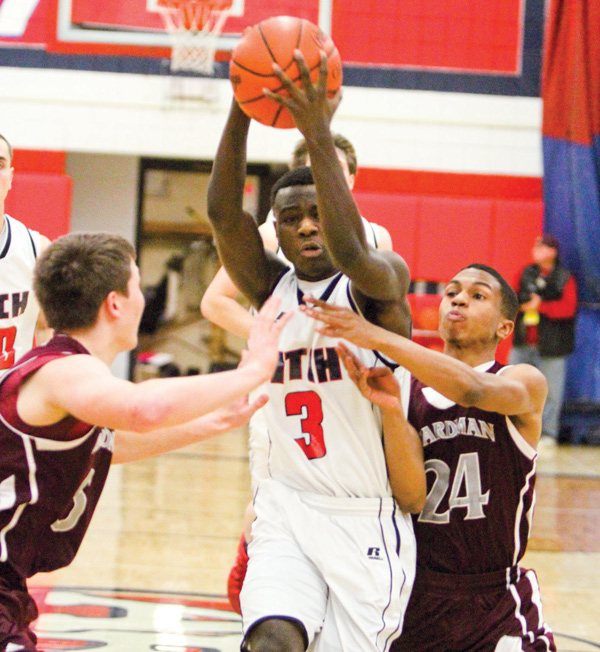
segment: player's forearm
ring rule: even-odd
[[[483,397],[487,388],[485,375],[475,370],[467,364],[448,355],[428,349],[407,339],[380,328],[372,327],[376,336],[373,340],[373,348],[386,355],[405,368],[426,385],[431,387],[449,399],[463,406],[475,406]]]
[[[313,176],[316,182],[319,218],[328,248],[342,271],[346,271],[345,267],[350,266],[367,246],[362,220],[338,159],[334,142],[329,131],[306,136],[307,144]]]
[[[134,395],[129,399],[131,406],[125,418],[125,423],[113,427],[140,432],[148,432],[155,429],[179,425],[202,416],[247,394],[270,378],[272,371],[261,363],[253,362],[235,370],[200,376],[149,380],[135,385]]]
[[[230,429],[215,417],[214,413],[210,413],[193,421],[176,426],[157,429],[147,433],[143,433],[120,430],[115,431],[115,444],[111,464],[118,464],[136,461],[179,449],[223,433]]]
[[[206,319],[233,334],[243,338],[247,340],[254,317],[247,309],[240,305],[237,300],[229,297],[213,297],[207,298],[205,294],[201,304],[201,312]]]
[[[382,410],[384,437],[384,447],[389,479],[392,492],[401,509],[406,512],[417,513],[423,509],[426,498],[426,482],[423,450],[421,442],[417,433],[407,422],[400,408],[396,411]]]
[[[217,228],[229,220],[234,219],[242,209],[246,174],[246,144],[250,120],[241,110],[235,101],[230,111],[225,129],[222,135],[213,166],[207,193],[207,205],[208,213],[211,223]]]

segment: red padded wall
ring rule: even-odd
[[[418,222],[418,208],[419,198],[415,196],[365,192],[354,192],[354,197],[362,213],[368,220],[384,226],[390,233],[394,250],[403,256],[411,271],[416,263],[416,249]]]
[[[520,268],[531,262],[531,254],[535,238],[542,233],[543,211],[543,203],[539,201],[497,201],[495,205],[495,216],[491,238],[491,259],[490,264],[504,276],[511,285],[515,286]]]
[[[66,152],[58,151],[44,151],[19,149],[14,151],[13,158],[13,166],[17,173],[28,172],[40,172],[63,174],[65,170],[66,160]]]
[[[369,220],[385,226],[391,234],[394,249],[404,257],[411,271],[411,278],[429,281],[445,282],[462,267],[472,262],[479,262],[493,266],[513,284],[521,267],[529,263],[534,240],[542,231],[543,204],[541,200],[522,201],[426,196],[358,191],[353,194],[362,213]]]
[[[543,194],[542,179],[538,177],[458,173],[434,171],[396,169],[367,168],[360,167],[353,191],[395,193],[452,197],[481,198],[518,200],[541,200]]]
[[[8,214],[23,222],[29,227],[38,231],[52,240],[61,235],[68,233],[70,228],[70,223],[72,188],[72,182],[69,176],[62,174],[25,172],[21,173],[15,172],[12,187],[5,201],[5,209]]]
[[[491,236],[492,200],[464,199],[440,197],[422,197],[421,202],[421,210],[417,248],[417,261],[413,273],[413,278],[434,281],[446,281],[459,269],[472,262],[488,262],[491,257]]]

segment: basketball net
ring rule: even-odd
[[[171,72],[184,71],[194,72],[206,75],[212,75],[214,71],[214,61],[218,38],[222,31],[222,27],[230,13],[233,0],[156,0],[154,10],[161,14],[172,43]]]

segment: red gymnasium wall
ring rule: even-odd
[[[5,201],[5,209],[8,214],[23,222],[29,227],[40,232],[51,240],[69,232],[70,226],[72,187],[72,179],[64,173],[66,157],[65,152],[52,152],[19,150],[14,153],[13,164],[15,171],[12,187]]]
[[[513,284],[521,267],[529,262],[534,238],[542,232],[543,209],[542,196],[542,182],[540,178],[368,169],[360,168],[353,193],[363,215],[369,220],[382,224],[390,231],[394,247],[408,262],[412,279],[443,282],[464,265],[475,262],[492,265]]]

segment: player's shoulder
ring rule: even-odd
[[[539,369],[532,365],[527,363],[520,363],[511,365],[501,366],[496,373],[506,378],[514,378],[527,379],[533,382],[546,382],[546,379],[544,375]]]
[[[11,249],[24,247],[28,249],[32,249],[36,257],[50,244],[50,240],[35,230],[29,227],[21,221],[5,213],[5,217],[10,233],[10,243]]]
[[[518,382],[522,383],[532,395],[536,395],[543,398],[547,395],[548,387],[547,380],[543,373],[533,365],[525,363],[520,363],[513,365],[509,365],[501,368],[498,372],[502,377]]]
[[[259,226],[259,232],[263,241],[264,247],[272,251],[276,251],[279,245],[276,232],[274,219],[272,220],[267,220]]]

